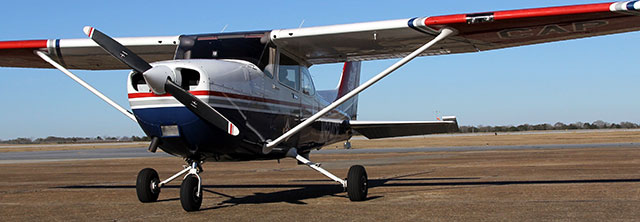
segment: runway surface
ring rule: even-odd
[[[52,161],[79,160],[108,159],[166,157],[171,156],[163,152],[151,153],[144,147],[138,147],[140,144],[132,144],[131,148],[108,148],[88,150],[68,150],[46,151],[16,152],[2,153],[0,156],[0,164],[5,163],[30,163]],[[562,144],[540,145],[499,146],[479,146],[443,147],[400,148],[352,149],[326,149],[313,151],[312,154],[362,154],[385,153],[414,153],[418,152],[455,151],[477,151],[500,150],[522,150],[545,149],[565,149],[588,148],[604,148],[627,147],[640,148],[640,143],[604,143],[600,144]]]
[[[162,189],[159,202],[143,204],[136,199],[135,182],[137,173],[141,168],[152,167],[158,171],[161,178],[166,178],[180,170],[184,163],[180,158],[168,157],[161,153],[148,153],[145,148],[102,149],[96,150],[16,152],[0,154],[0,221],[76,221],[97,220],[120,221],[141,220],[292,221],[413,221],[436,220],[472,221],[485,220],[518,221],[578,220],[582,221],[621,220],[632,221],[640,218],[640,145],[633,143],[609,143],[605,144],[459,147],[337,150],[323,150],[312,153],[311,159],[342,178],[346,175],[349,166],[356,164],[365,165],[369,176],[369,199],[362,202],[350,202],[339,185],[304,166],[297,166],[294,160],[220,163],[206,163],[202,175],[205,192],[201,212],[185,213],[180,206],[179,194],[180,180],[174,181]]]

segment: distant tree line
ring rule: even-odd
[[[151,140],[146,136],[141,137],[137,136],[133,136],[129,137],[128,136],[116,137],[107,136],[103,137],[99,136],[95,137],[60,137],[50,136],[45,138],[38,138],[34,139],[30,138],[19,138],[8,140],[0,140],[0,143],[5,144],[56,144],[79,143],[93,143],[116,142],[124,142],[147,141]]]
[[[576,123],[567,124],[560,122],[558,122],[552,125],[547,123],[543,124],[538,124],[534,125],[526,124],[515,126],[510,125],[506,126],[459,126],[461,133],[493,132],[507,132],[530,131],[553,130],[567,130],[590,129],[635,129],[640,128],[640,125],[631,122],[609,123],[605,122],[601,120],[597,120],[592,123],[574,122]]]
[[[640,128],[640,125],[631,122],[609,123],[600,120],[589,123],[577,122],[569,124],[558,122],[552,125],[547,123],[534,125],[526,124],[515,126],[510,125],[506,126],[460,126],[460,133],[503,132],[533,131],[552,130],[567,130],[590,129],[636,129]],[[137,136],[132,136],[114,137],[106,136],[104,137],[98,136],[94,138],[88,137],[60,137],[50,136],[45,138],[39,138],[35,139],[29,138],[19,138],[8,140],[0,140],[0,143],[5,144],[55,144],[78,143],[92,143],[115,142],[124,142],[147,141],[151,140],[146,136],[141,137]]]

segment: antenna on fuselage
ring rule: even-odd
[[[300,24],[298,28],[301,28],[303,25],[305,21],[305,19],[303,19]]]
[[[220,32],[221,32],[221,33],[225,31],[228,26],[228,24],[226,24]]]

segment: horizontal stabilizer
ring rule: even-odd
[[[370,139],[374,139],[392,137],[419,135],[458,132],[459,130],[456,118],[452,116],[450,117],[443,117],[441,121],[350,121],[351,128],[355,130]]]

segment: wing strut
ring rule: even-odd
[[[374,84],[391,73],[407,63],[440,41],[456,33],[454,30],[449,28],[443,28],[435,38],[402,59],[386,69],[344,96],[329,105],[317,113],[307,119],[276,139],[266,144],[266,148],[273,148],[279,144],[315,121],[325,114],[329,112],[367,88]]]
[[[41,51],[36,51],[34,53],[50,64],[59,70],[78,83],[84,87],[116,109],[132,120],[137,123],[137,121],[133,114],[109,98],[87,83],[53,60],[45,53]]]

